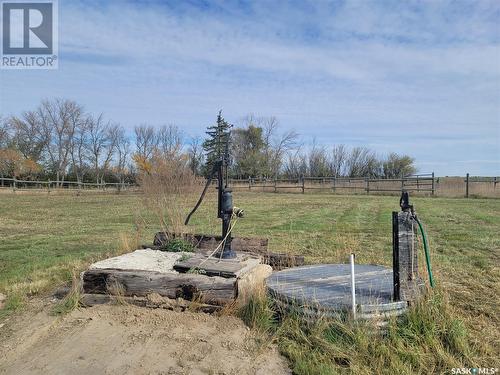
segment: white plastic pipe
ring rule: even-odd
[[[351,252],[350,256],[351,276],[351,288],[352,306],[352,310],[353,318],[356,319],[356,308],[355,287],[355,270],[354,266],[355,254]]]

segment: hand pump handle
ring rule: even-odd
[[[185,221],[184,225],[188,225],[189,221],[191,217],[199,207],[200,206],[209,187],[215,174],[217,173],[219,166],[220,163],[215,163],[213,169],[210,174],[208,178],[204,188],[198,201],[192,210],[188,215]]]

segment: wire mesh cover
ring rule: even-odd
[[[287,269],[273,273],[266,282],[272,296],[284,302],[313,307],[344,310],[350,308],[351,304],[350,264],[326,264],[299,267]],[[355,288],[357,305],[379,305],[392,304],[393,290],[393,282],[392,269],[386,267],[374,265],[355,265],[356,288]]]

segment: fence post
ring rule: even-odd
[[[305,192],[305,178],[306,177],[302,176],[302,194],[306,193]]]
[[[336,190],[336,176],[334,176],[333,179],[333,191],[335,194]]]
[[[275,177],[274,182],[274,193],[277,193],[277,180]]]
[[[404,174],[402,174],[401,177],[401,192],[403,192],[404,188]]]
[[[468,198],[469,198],[469,173],[467,173],[466,176],[466,192],[465,197]]]
[[[367,177],[366,180],[366,192],[368,196],[369,194],[370,189],[369,186],[369,177]]]
[[[249,176],[248,181],[248,189],[250,192],[251,188],[251,179]]]
[[[435,190],[435,176],[433,171],[432,174],[432,188],[431,186],[432,191],[431,193],[433,197],[434,196]]]
[[[16,190],[16,181],[17,181],[15,177],[13,177],[13,192],[17,191]]]

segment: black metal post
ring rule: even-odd
[[[398,212],[393,211],[392,214],[392,219],[393,241],[393,293],[394,293],[393,297],[394,301],[399,301],[401,297],[400,292],[400,286],[399,263],[399,225]]]
[[[469,198],[469,173],[467,173],[466,176],[466,181],[465,179],[466,185],[466,190],[465,197],[468,198]]]

